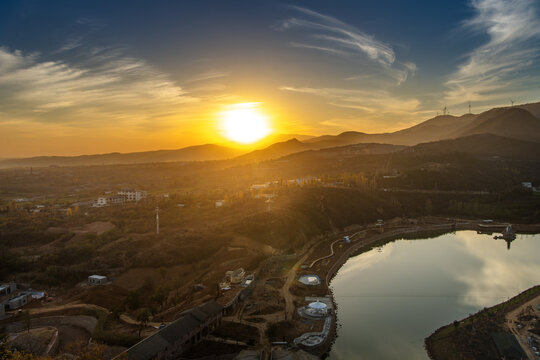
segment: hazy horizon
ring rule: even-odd
[[[538,101],[540,21],[537,2],[526,0],[509,3],[498,0],[418,2],[414,5],[393,1],[374,4],[343,3],[333,6],[322,1],[265,3],[223,2],[212,1],[165,3],[153,8],[144,2],[124,2],[104,3],[59,1],[51,3],[5,1],[0,7],[0,159],[47,155],[69,155],[136,152],[178,148],[209,143],[255,149],[269,145],[276,134],[324,135],[352,131],[375,133],[397,131],[433,117],[446,106],[451,114],[459,116],[467,112],[470,103],[475,114],[494,107]],[[233,111],[229,117],[235,118],[247,107],[249,113],[227,131],[223,114]],[[253,115],[261,121],[260,128],[245,126],[253,123]]]

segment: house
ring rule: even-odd
[[[107,206],[107,197],[101,196],[96,199],[92,206],[95,207],[100,207]]]
[[[137,202],[147,197],[147,193],[148,192],[144,191],[129,189],[123,189],[119,191],[118,190],[117,194],[124,197],[126,201],[131,202]]]
[[[10,308],[9,301],[14,297],[12,296],[16,291],[16,284],[14,283],[3,283],[5,284],[0,284],[0,319],[2,319],[5,315],[5,310],[9,310]]]
[[[245,274],[245,272],[243,268],[240,268],[233,271],[228,271],[226,272],[226,276],[229,277],[231,283],[236,284],[238,284],[242,282],[244,278]]]
[[[529,189],[533,189],[531,188],[533,187],[531,182],[522,182],[522,186],[525,188]]]
[[[225,205],[226,201],[224,200],[216,200],[215,203],[215,207],[217,208],[219,207],[223,207]]]
[[[163,359],[174,359],[178,358],[193,345],[198,343],[221,324],[223,307],[213,300],[199,306],[183,312],[180,315],[175,321],[164,327],[152,335],[136,344],[118,356],[116,359],[138,360]]]
[[[117,195],[115,196],[113,196],[107,197],[107,204],[110,205],[118,205],[123,204],[126,202],[126,198],[125,196]]]
[[[101,285],[107,283],[107,281],[108,281],[106,276],[96,275],[92,275],[88,277],[88,284],[91,285]]]
[[[12,293],[16,290],[16,284],[14,283],[8,283],[4,284],[1,284],[0,287],[0,296],[3,296],[8,295]]]
[[[266,184],[257,184],[251,185],[250,189],[253,190],[259,190],[264,189],[268,187],[269,187],[269,183],[264,183]]]
[[[10,298],[3,303],[5,310],[9,309],[10,310],[14,310],[24,306],[31,300],[31,292],[28,292],[24,291],[17,294],[17,295]]]

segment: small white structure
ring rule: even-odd
[[[101,196],[96,199],[92,206],[95,207],[102,207],[107,206],[107,197],[103,196]]]
[[[12,293],[16,290],[16,284],[14,283],[8,283],[4,284],[1,284],[0,287],[0,296],[3,296],[8,295]]]
[[[264,183],[266,184],[255,184],[251,185],[250,189],[253,190],[257,190],[264,189],[269,187],[269,183]]]
[[[224,200],[216,200],[215,203],[215,207],[217,208],[219,207],[223,207],[225,205],[226,201]]]
[[[321,317],[326,316],[328,310],[327,309],[327,305],[324,303],[317,300],[317,301],[310,303],[307,307],[305,311],[308,315],[315,317]]]
[[[249,274],[251,275],[247,275],[242,283],[242,286],[247,288],[248,287],[253,283],[254,279],[254,274]]]
[[[522,182],[522,186],[525,188],[530,189],[532,189],[532,183],[530,182]]]
[[[92,275],[88,277],[88,284],[93,285],[99,285],[104,284],[107,282],[107,278],[106,276],[96,275]]]
[[[44,292],[32,291],[31,296],[33,300],[40,300],[44,298],[45,298],[46,293]]]
[[[29,299],[29,295],[31,299],[31,293],[27,292],[21,292],[14,297],[7,300],[5,303],[10,310],[12,310],[17,309],[24,306],[28,303]]]
[[[317,275],[313,274],[309,274],[307,275],[303,275],[297,280],[300,282],[304,284],[305,285],[316,286],[321,284],[321,280],[320,279]]]

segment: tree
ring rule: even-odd
[[[26,309],[23,313],[23,320],[25,327],[26,328],[28,333],[29,333],[31,326],[31,321],[30,312],[27,310]]]
[[[268,323],[266,330],[266,334],[269,339],[273,340],[277,334],[278,326],[278,324],[276,323],[270,323],[269,325]]]
[[[94,342],[90,344],[86,342],[82,341],[76,341],[78,342],[67,343],[65,352],[74,355],[76,359],[81,360],[99,360],[107,358],[105,352],[107,347],[105,345]]]
[[[164,303],[167,299],[169,294],[169,290],[167,287],[161,286],[155,290],[155,291],[151,299],[152,301],[157,303],[162,307]]]
[[[147,324],[149,320],[150,314],[149,310],[146,308],[145,307],[137,316],[137,320],[139,323],[139,328],[138,333],[139,339],[141,336],[141,331]]]

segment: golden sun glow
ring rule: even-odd
[[[259,103],[243,103],[226,106],[228,107],[220,113],[220,123],[223,136],[232,141],[244,144],[250,144],[262,139],[269,135],[272,131],[270,126],[268,117],[259,109]]]

